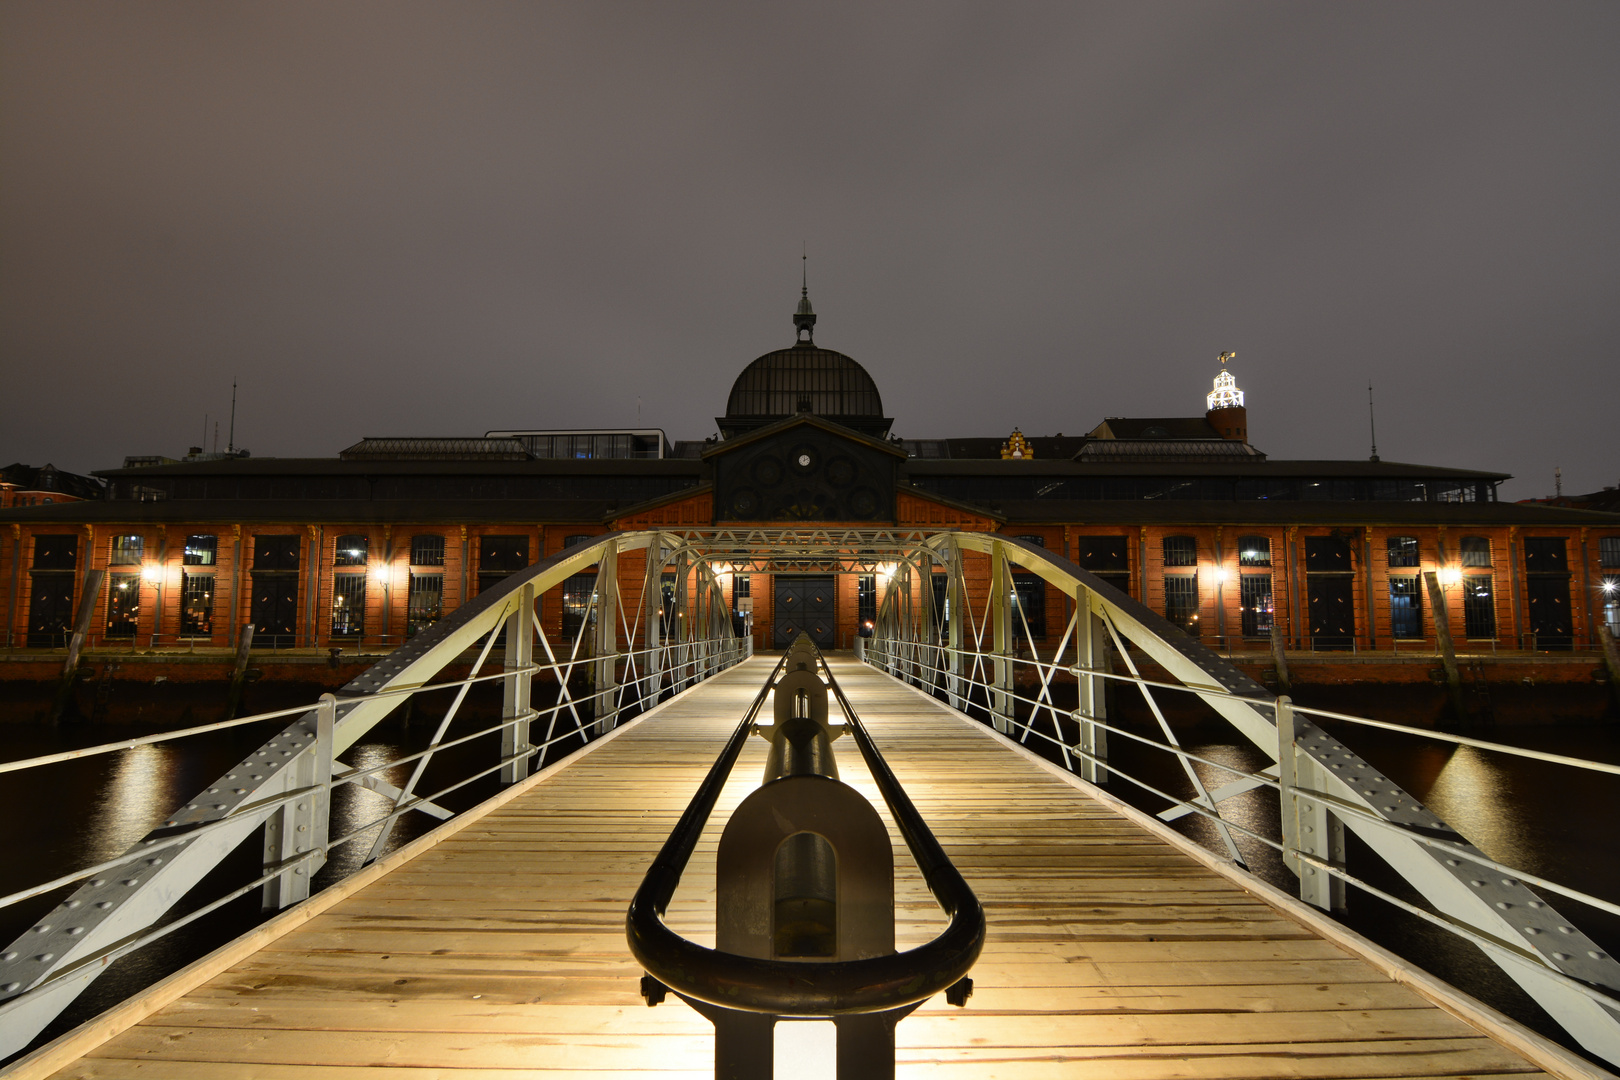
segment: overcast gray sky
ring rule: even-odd
[[[330,455],[364,435],[480,434],[488,428],[635,425],[663,427],[673,439],[707,437],[737,372],[758,354],[790,343],[804,242],[820,342],[866,365],[903,437],[1080,433],[1109,415],[1197,415],[1225,348],[1248,398],[1251,440],[1274,457],[1364,457],[1368,452],[1366,385],[1375,382],[1383,459],[1511,471],[1506,498],[1550,494],[1556,464],[1570,493],[1620,481],[1614,398],[1620,393],[1620,3],[1574,3],[591,3],[52,3],[0,5],[0,458],[88,471],[137,453],[181,454],[228,411],[232,375],[241,377],[236,440],[258,455]]]

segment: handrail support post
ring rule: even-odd
[[[1338,867],[1345,864],[1345,833],[1343,823],[1331,813],[1320,794],[1326,786],[1321,765],[1298,745],[1298,725],[1290,696],[1282,695],[1276,701],[1278,742],[1279,790],[1285,865],[1299,877],[1301,899],[1323,910],[1339,912],[1346,910],[1346,893],[1343,879],[1298,856],[1303,854]]]
[[[532,677],[534,590],[532,585],[524,585],[520,591],[516,607],[506,620],[504,657],[503,664],[508,676],[503,680],[503,719],[506,723],[501,732],[501,754],[504,762],[499,777],[503,783],[515,783],[525,778],[529,772],[530,728],[529,714],[532,700]]]
[[[302,747],[292,768],[291,789],[306,789],[305,793],[277,808],[266,821],[263,860],[266,871],[293,862],[281,874],[264,883],[261,908],[266,911],[280,910],[309,897],[312,878],[325,862],[328,833],[336,706],[336,697],[329,692],[320,697],[312,732],[306,727],[307,744]]]

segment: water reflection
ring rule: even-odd
[[[178,803],[171,781],[173,758],[177,751],[171,746],[146,745],[132,748],[117,755],[100,802],[103,811],[91,819],[84,840],[86,849],[95,853],[92,858],[109,859],[121,854],[161,823]]]

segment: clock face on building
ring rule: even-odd
[[[779,441],[765,442],[719,459],[716,464],[717,508],[720,517],[736,520],[824,520],[872,521],[892,517],[894,464],[887,456],[850,440],[802,429],[783,433]]]

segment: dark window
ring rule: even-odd
[[[445,538],[441,535],[424,534],[412,536],[411,547],[410,564],[416,566],[443,566],[445,561]]]
[[[71,534],[61,535],[35,535],[33,570],[76,570],[77,536]]]
[[[1488,537],[1476,536],[1466,536],[1461,539],[1460,545],[1461,563],[1462,567],[1488,567],[1492,565],[1490,543]]]
[[[1565,538],[1526,537],[1525,542],[1525,555],[1526,569],[1528,573],[1568,573],[1568,568]]]
[[[1164,580],[1165,596],[1165,618],[1191,635],[1197,636],[1199,601],[1196,574],[1166,575]]]
[[[1038,547],[1046,548],[1046,541],[1044,537],[1032,534],[1020,534],[1015,537],[1015,539],[1026,542]]]
[[[1082,536],[1075,541],[1076,558],[1079,565],[1084,569],[1095,573],[1116,572],[1128,572],[1130,540],[1125,536]]]
[[[1028,574],[1014,574],[1012,579],[1015,608],[1012,614],[1012,621],[1015,640],[1027,640],[1044,641],[1046,637],[1046,583],[1041,577]]]
[[[254,647],[290,647],[296,642],[298,574],[284,571],[265,572],[256,569],[252,576],[251,621],[255,627]],[[298,537],[255,537],[256,567],[263,550],[260,545],[263,540],[290,541],[293,564],[296,568]]]
[[[128,565],[140,565],[143,559],[144,549],[144,538],[138,535],[121,535],[112,537],[109,565],[119,566]]]
[[[1528,599],[1530,628],[1534,636],[1534,648],[1550,650],[1568,650],[1572,644],[1572,619],[1569,601],[1569,578],[1563,574],[1539,574],[1527,577],[1525,584]]]
[[[332,637],[358,637],[363,635],[364,627],[366,592],[366,574],[362,573],[334,574],[333,587],[333,608]]]
[[[108,609],[105,636],[109,638],[132,638],[136,635],[140,601],[140,575],[126,574],[110,574],[107,580],[108,596]]]
[[[346,534],[338,537],[335,543],[334,566],[363,566],[367,564],[368,550],[368,538],[361,534]]]
[[[28,647],[38,648],[57,648],[66,646],[71,633],[71,623],[73,616],[74,574],[61,572],[45,572],[32,574],[32,591],[27,640]]]
[[[296,571],[299,567],[299,550],[300,544],[298,535],[255,535],[254,540],[254,556],[253,569],[257,571]]]
[[[1414,568],[1420,566],[1420,551],[1418,538],[1413,536],[1390,536],[1387,541],[1387,566],[1394,568]]]
[[[479,569],[481,575],[506,574],[526,568],[528,564],[529,536],[525,535],[487,535],[480,538],[479,547]]]
[[[596,586],[597,574],[575,574],[563,582],[562,635],[565,647],[574,641],[588,621],[592,626],[596,622],[596,613],[591,602]]]
[[[413,635],[438,621],[442,614],[443,574],[420,575],[412,573],[409,580],[407,635]]]
[[[1268,637],[1272,627],[1274,607],[1271,576],[1267,574],[1247,574],[1240,577],[1241,632],[1244,637]]]
[[[182,564],[190,566],[215,566],[217,559],[217,535],[192,535],[187,537]]]
[[[211,637],[213,632],[212,621],[215,574],[183,574],[181,590],[181,635],[191,637]]]
[[[563,548],[566,549],[579,544],[587,543],[595,539],[594,534],[574,534],[565,536],[563,543]]]
[[[1620,567],[1620,536],[1608,536],[1599,538],[1600,560],[1600,565],[1605,568]]]
[[[1163,540],[1164,565],[1168,567],[1197,566],[1197,550],[1195,537],[1190,536],[1170,536]]]
[[[1390,576],[1389,581],[1390,617],[1391,636],[1397,639],[1419,639],[1424,636],[1422,618],[1420,583],[1418,576]]]
[[[1350,575],[1334,574],[1311,574],[1307,580],[1307,609],[1313,648],[1327,650],[1351,649],[1354,643],[1355,627],[1353,600],[1353,580]]]
[[[1306,553],[1305,560],[1306,570],[1313,572],[1351,572],[1353,568],[1349,544],[1342,538],[1335,536],[1307,537],[1305,541]]]
[[[1262,535],[1246,535],[1238,538],[1239,566],[1266,567],[1271,566],[1271,549],[1270,538]],[[1269,584],[1267,592],[1269,597]]]
[[[1491,575],[1467,575],[1462,580],[1462,589],[1465,635],[1469,639],[1489,639],[1496,637],[1496,629],[1492,580]]]

